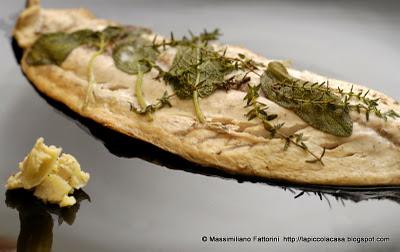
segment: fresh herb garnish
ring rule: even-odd
[[[100,32],[95,32],[82,36],[81,35],[83,43],[98,49],[91,57],[88,63],[87,70],[87,74],[88,84],[86,93],[82,109],[85,109],[89,103],[90,99],[93,94],[93,89],[96,82],[94,71],[94,63],[97,57],[101,56],[105,51],[107,46],[111,45],[116,39],[122,37],[126,33],[123,27],[115,27],[111,26],[106,28]]]
[[[150,113],[154,113],[154,112],[167,106],[168,107],[172,107],[170,100],[171,96],[172,97],[176,95],[174,94],[169,95],[167,91],[165,92],[164,92],[163,96],[157,99],[157,102],[153,104],[147,105],[144,108],[140,109],[135,108],[131,102],[130,105],[131,111],[135,111],[134,112],[139,114],[146,115]]]
[[[101,38],[108,42],[112,41],[119,37],[124,31],[122,27],[118,27],[110,26],[99,32],[86,29],[70,33],[61,32],[44,34],[38,38],[36,42],[34,43],[27,56],[27,63],[31,65],[46,65],[50,64],[61,65],[72,51],[76,48],[83,45],[96,46],[98,45]]]
[[[170,97],[176,96],[181,99],[192,99],[196,118],[201,123],[206,123],[206,119],[202,111],[200,103],[201,99],[209,96],[219,89],[225,90],[247,88],[246,107],[250,109],[246,116],[248,120],[259,119],[269,133],[269,137],[273,138],[277,137],[284,140],[283,151],[293,145],[307,152],[313,159],[306,161],[312,163],[317,162],[323,164],[322,159],[325,153],[325,149],[318,155],[311,151],[305,143],[306,139],[302,134],[285,134],[282,128],[285,123],[273,124],[278,115],[269,113],[267,106],[257,100],[261,89],[268,99],[294,112],[307,123],[317,129],[336,136],[347,137],[351,135],[353,126],[349,111],[364,113],[368,122],[371,113],[384,120],[400,117],[394,110],[383,112],[379,109],[379,99],[372,99],[367,96],[368,92],[360,91],[354,92],[352,88],[348,93],[339,88],[331,89],[327,83],[312,83],[295,78],[289,74],[284,65],[278,62],[271,62],[266,66],[249,58],[245,55],[240,53],[235,57],[226,57],[227,49],[220,51],[208,43],[220,37],[218,29],[211,32],[205,31],[197,36],[190,33],[190,37],[185,37],[177,40],[171,32],[170,39],[160,40],[155,36],[151,42],[144,34],[150,35],[148,30],[138,28],[122,27],[108,27],[102,31],[98,32],[87,30],[83,30],[71,33],[54,33],[42,35],[33,45],[27,56],[27,63],[33,65],[54,64],[60,66],[74,48],[84,45],[97,49],[90,58],[87,68],[88,76],[88,85],[87,92],[84,102],[84,107],[88,104],[96,82],[93,69],[96,58],[106,52],[111,52],[116,67],[125,73],[136,75],[135,94],[139,108],[135,108],[131,102],[131,110],[139,114],[147,115],[151,119],[154,112],[166,106],[171,107]],[[173,88],[173,94],[166,93],[153,104],[147,104],[142,88],[144,75],[152,69],[158,73],[157,80],[163,80]],[[171,48],[175,48],[176,52],[171,68],[167,70],[158,65],[157,59],[162,52]],[[260,79],[259,85],[249,85],[253,76]]]
[[[283,64],[276,62],[271,62],[260,80],[263,92],[267,98],[288,109],[293,111],[307,123],[317,129],[330,134],[343,137],[347,137],[351,135],[352,131],[352,121],[350,117],[348,107],[344,106],[339,96],[331,92],[329,88],[321,88],[321,85],[300,80],[290,76]]]
[[[319,130],[336,136],[347,137],[352,134],[353,125],[349,112],[354,111],[360,113],[365,112],[367,122],[371,113],[387,121],[388,117],[395,118],[400,116],[395,111],[391,110],[384,112],[377,108],[379,99],[371,99],[367,97],[369,91],[365,91],[353,92],[353,86],[348,93],[339,88],[335,89],[330,88],[328,83],[314,83],[298,79],[290,76],[283,64],[276,62],[271,62],[260,80],[263,92],[267,98],[288,109],[293,111],[308,124]]]
[[[137,39],[133,39],[124,43],[119,43],[113,51],[113,57],[116,67],[122,71],[129,74],[139,74],[139,65],[142,72],[145,73],[151,70],[152,66],[157,58],[158,52],[149,46],[151,42],[139,37],[135,38]]]
[[[27,63],[31,65],[43,65],[50,64],[61,65],[73,49],[82,45],[92,36],[93,32],[89,30],[84,30],[76,32],[69,34],[60,32],[56,33],[45,34],[40,37],[34,44],[29,52],[27,56]]]
[[[89,101],[92,96],[94,86],[96,81],[95,78],[94,71],[93,71],[95,59],[102,54],[103,54],[106,46],[105,36],[104,34],[100,34],[100,39],[98,47],[98,51],[95,52],[91,57],[88,63],[87,69],[88,83],[88,84],[84,101],[82,108],[83,109],[87,108],[86,107],[89,103]]]
[[[278,137],[284,140],[284,145],[283,150],[287,150],[290,145],[294,145],[299,148],[303,150],[314,158],[305,162],[313,163],[318,162],[324,166],[322,159],[325,153],[325,148],[323,148],[322,153],[318,155],[311,151],[305,143],[305,140],[303,134],[296,134],[288,135],[284,133],[280,130],[284,124],[283,123],[274,125],[270,122],[279,116],[275,114],[270,114],[267,112],[268,108],[266,105],[256,100],[259,98],[259,91],[261,87],[261,83],[260,85],[254,86],[249,85],[247,93],[244,99],[246,102],[246,107],[251,107],[250,111],[245,116],[250,120],[257,118],[262,122],[264,127],[270,134],[270,138]]]
[[[372,99],[368,97],[369,90],[365,91],[361,90],[357,92],[352,91],[354,90],[353,85],[348,93],[338,87],[338,88],[332,91],[336,93],[340,96],[343,102],[344,106],[348,107],[350,110],[365,114],[366,121],[369,121],[370,114],[374,114],[377,117],[382,119],[386,121],[390,118],[395,119],[400,117],[400,115],[391,109],[387,111],[383,112],[378,108],[379,104],[379,98]],[[325,86],[329,86],[328,82]],[[357,103],[350,103],[354,101]]]
[[[217,52],[203,44],[199,45],[193,46],[180,46],[174,60],[171,69],[163,75],[165,81],[172,85],[177,96],[182,99],[192,98],[194,104],[196,116],[201,123],[205,123],[205,118],[201,110],[199,102],[199,98],[203,98],[212,94],[224,80],[226,74],[230,73],[233,69],[224,58],[220,56]]]
[[[151,115],[151,111],[146,109],[148,106],[143,96],[143,92],[142,88],[144,73],[141,69],[141,66],[139,62],[137,62],[137,71],[138,71],[136,79],[135,88],[135,96],[139,105],[141,109],[137,111],[143,111],[148,117],[149,121],[153,120],[153,118]],[[143,113],[138,113],[141,114]]]

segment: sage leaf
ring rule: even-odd
[[[117,45],[113,52],[113,56],[114,62],[117,68],[126,73],[131,74],[138,74],[139,71],[138,66],[142,72],[145,73],[151,70],[152,65],[155,61],[157,59],[158,53],[151,45],[148,41],[143,39],[137,38],[136,39]]]
[[[341,137],[347,137],[352,134],[353,124],[349,113],[349,109],[339,96],[330,91],[329,87],[314,83],[307,82],[290,76],[283,64],[276,62],[271,62],[260,79],[262,91],[267,98],[283,107],[293,111],[308,124],[317,129],[330,134]]]
[[[126,33],[124,27],[110,26],[99,32],[86,29],[77,31],[72,33],[67,33],[61,32],[44,34],[38,38],[38,39],[33,45],[27,56],[27,63],[31,65],[45,65],[50,64],[61,65],[71,52],[76,48],[83,45],[93,46],[98,48],[102,38],[106,44],[108,44]]]
[[[128,33],[125,27],[117,26],[107,26],[101,33],[103,34],[104,38],[105,41],[110,42],[115,40],[124,36]]]
[[[233,70],[217,52],[211,50],[201,51],[199,48],[186,46],[179,46],[171,68],[169,72],[165,75],[164,79],[172,85],[177,96],[181,98],[191,98],[194,91],[197,91],[199,97],[206,97],[212,94],[224,80],[225,75]]]
[[[91,31],[83,30],[72,34],[62,33],[63,32],[45,34],[40,37],[34,44],[29,52],[27,56],[27,63],[31,65],[43,65],[52,64],[61,65],[63,62],[71,52],[72,50],[81,45],[88,42],[90,37],[93,35]]]

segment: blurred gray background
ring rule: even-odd
[[[24,5],[24,1],[1,1],[0,6],[0,89],[0,185],[4,184],[8,176],[15,171],[18,164],[39,136],[43,136],[48,143],[62,146],[65,152],[75,155],[92,177],[86,189],[93,202],[83,202],[73,226],[63,225],[54,227],[53,251],[268,251],[400,251],[400,225],[397,219],[400,213],[400,206],[392,201],[366,201],[359,203],[345,201],[345,206],[330,197],[332,207],[314,195],[294,199],[294,195],[277,187],[195,174],[179,170],[171,170],[137,158],[121,158],[114,155],[75,121],[54,109],[36,92],[22,74],[12,52],[10,38],[11,30],[17,15]],[[143,1],[114,0],[48,1],[42,3],[44,7],[58,8],[69,7],[87,7],[100,17],[148,27],[161,34],[168,35],[171,30],[177,35],[184,35],[189,29],[195,32],[218,27],[223,33],[222,41],[230,44],[241,45],[269,58],[292,60],[296,69],[307,69],[331,77],[342,79],[382,91],[399,100],[400,95],[400,62],[400,4],[393,1],[238,1],[149,0]],[[205,243],[200,240],[203,235],[232,236],[295,236],[300,235],[323,236],[390,236],[390,242],[364,244],[348,243]],[[19,231],[18,211],[5,207],[4,187],[0,186],[0,237],[16,241]]]

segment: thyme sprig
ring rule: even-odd
[[[166,106],[172,107],[170,100],[171,97],[175,96],[175,94],[169,95],[167,91],[165,91],[162,97],[157,99],[157,103],[148,105],[144,98],[142,86],[143,84],[144,73],[141,69],[141,65],[139,64],[142,62],[138,62],[137,67],[138,74],[136,79],[135,88],[135,95],[139,105],[140,109],[135,108],[130,102],[131,110],[139,114],[146,115],[150,121],[154,120],[152,114],[156,111]]]
[[[400,117],[400,115],[392,109],[383,112],[379,107],[380,98],[372,99],[368,97],[369,91],[360,90],[355,92],[352,85],[350,91],[346,92],[339,87],[335,89],[329,87],[329,82],[323,82],[321,83],[287,79],[279,82],[274,82],[273,87],[275,91],[281,90],[284,88],[288,88],[292,91],[280,93],[281,98],[292,100],[305,105],[310,104],[322,106],[335,106],[347,110],[365,114],[366,121],[369,121],[370,113],[386,121],[390,118],[394,119]],[[296,93],[301,93],[314,92],[318,91],[320,95],[316,95],[309,99],[296,97],[291,94]],[[335,98],[337,94],[341,99],[339,104]]]
[[[131,102],[130,105],[130,110],[138,114],[145,115],[150,114],[165,107],[172,107],[172,105],[170,99],[176,95],[174,94],[169,94],[167,93],[169,92],[165,91],[162,97],[158,98],[156,103],[147,105],[143,108],[137,109]]]
[[[265,68],[265,65],[262,63],[254,61],[254,60],[247,57],[243,54],[239,53],[237,57],[228,57],[224,56],[226,52],[226,50],[223,54],[223,55],[226,59],[230,61],[230,65],[231,64],[234,66],[235,70],[239,71],[240,70],[246,72],[245,75],[246,77],[250,72],[253,73],[259,77],[262,75],[258,72],[261,68]]]
[[[322,165],[324,165],[322,159],[325,153],[325,148],[323,148],[322,153],[318,155],[311,151],[305,143],[305,139],[302,133],[298,134],[294,134],[288,135],[280,130],[284,124],[282,123],[273,125],[270,121],[274,120],[278,116],[275,114],[270,114],[267,112],[268,108],[266,105],[258,101],[261,84],[254,86],[249,85],[247,93],[244,99],[246,102],[246,107],[251,107],[251,109],[246,115],[247,119],[250,120],[257,118],[262,122],[265,129],[270,133],[270,137],[272,138],[276,136],[284,140],[285,142],[283,150],[287,150],[291,144],[303,150],[313,157],[313,159],[305,161],[309,163],[314,163],[318,162]]]
[[[353,124],[347,107],[343,106],[340,97],[332,92],[327,88],[322,88],[323,86],[291,77],[283,64],[278,62],[270,62],[266,70],[260,79],[263,93],[269,99],[275,102],[281,106],[294,112],[309,125],[319,130],[336,136],[347,137],[352,134]]]
[[[352,84],[350,91],[346,92],[339,87],[335,90],[341,97],[345,106],[349,107],[349,109],[355,111],[359,113],[363,112],[365,113],[366,121],[369,121],[369,116],[372,112],[376,116],[386,121],[390,118],[395,119],[400,117],[400,115],[392,109],[388,110],[384,112],[378,108],[379,104],[380,98],[372,99],[368,97],[370,90],[365,91],[360,89],[357,93],[353,91],[354,88]],[[353,104],[349,103],[354,99],[360,103]],[[327,82],[325,87],[329,88],[329,83]]]
[[[205,30],[201,33],[199,35],[195,35],[190,31],[189,30],[190,37],[184,36],[180,39],[177,40],[172,32],[170,34],[170,39],[168,40],[164,38],[161,43],[157,41],[158,36],[154,36],[154,37],[150,46],[155,50],[159,52],[160,48],[164,50],[165,50],[169,47],[187,46],[192,47],[198,45],[202,45],[207,46],[210,41],[213,41],[218,40],[221,35],[219,29],[214,29],[213,31],[209,32]]]
[[[232,89],[238,90],[244,85],[249,84],[250,80],[251,82],[251,77],[249,77],[245,75],[241,77],[241,78],[235,75],[233,75],[219,84],[219,88],[223,89],[226,91],[228,91]]]

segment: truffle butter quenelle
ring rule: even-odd
[[[180,38],[173,37],[164,38],[144,28],[122,25],[117,22],[95,18],[89,11],[82,9],[42,9],[38,1],[28,1],[27,7],[20,15],[14,30],[14,37],[24,52],[20,67],[40,92],[64,104],[74,111],[116,131],[148,142],[199,164],[237,174],[307,184],[332,185],[400,185],[400,107],[397,101],[377,91],[309,72],[292,69],[284,61],[272,61],[243,48],[215,43],[219,36],[218,30]]]

